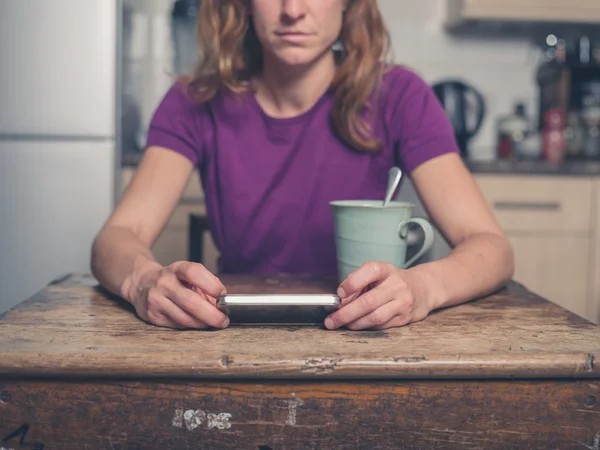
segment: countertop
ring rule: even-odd
[[[559,164],[536,160],[497,160],[495,161],[467,161],[466,164],[470,171],[475,174],[494,174],[517,175],[541,175],[574,176],[593,176],[600,175],[600,161],[569,161]]]
[[[549,163],[545,161],[531,160],[498,160],[494,161],[466,161],[466,165],[473,174],[538,175],[579,176],[595,176],[600,175],[600,161],[570,161],[560,164]],[[122,156],[122,167],[136,167],[139,163],[143,153],[135,152],[125,152]]]
[[[156,327],[141,321],[129,305],[98,288],[92,276],[75,274],[48,286],[38,294],[0,316],[0,376],[77,376],[110,377],[246,379],[397,379],[418,377],[431,379],[478,378],[510,379],[515,378],[600,378],[600,328],[513,283],[497,293],[476,301],[435,312],[423,321],[403,327],[382,331],[330,331],[318,326],[280,326],[252,327],[234,326],[218,331],[177,331]],[[241,276],[222,276],[229,293],[330,293],[335,291],[335,280],[296,276],[261,277]]]

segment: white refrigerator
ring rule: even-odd
[[[53,280],[71,272],[89,272],[91,247],[93,238],[113,209],[118,189],[118,169],[120,165],[119,128],[121,2],[117,0],[0,0],[0,313],[33,295]]]

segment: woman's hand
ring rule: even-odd
[[[424,289],[423,282],[415,275],[406,270],[401,270],[388,263],[371,262],[364,265],[342,282],[338,289],[338,295],[342,300],[342,308],[330,315],[325,321],[325,326],[330,329],[345,327],[352,330],[375,329],[383,329],[402,326],[412,322],[423,320],[432,310],[421,293]]]
[[[226,293],[225,288],[218,278],[205,268],[202,264],[183,261],[164,267],[154,262],[148,263],[134,269],[128,291],[124,296],[131,302],[140,318],[155,325],[178,329],[191,328],[202,329],[210,327],[225,328],[229,323],[228,317],[216,308],[216,298]]]

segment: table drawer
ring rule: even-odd
[[[553,176],[537,176],[533,175],[523,176],[477,175],[476,180],[488,204],[492,210],[501,227],[506,231],[528,231],[541,232],[545,231],[568,232],[588,232],[591,228],[591,210],[593,195],[593,181],[588,178],[572,178]]]

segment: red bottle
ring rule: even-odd
[[[564,112],[560,108],[555,108],[547,111],[544,116],[544,125],[542,134],[543,150],[544,158],[548,161],[555,163],[560,163],[564,161],[566,148],[565,131],[566,120]]]

